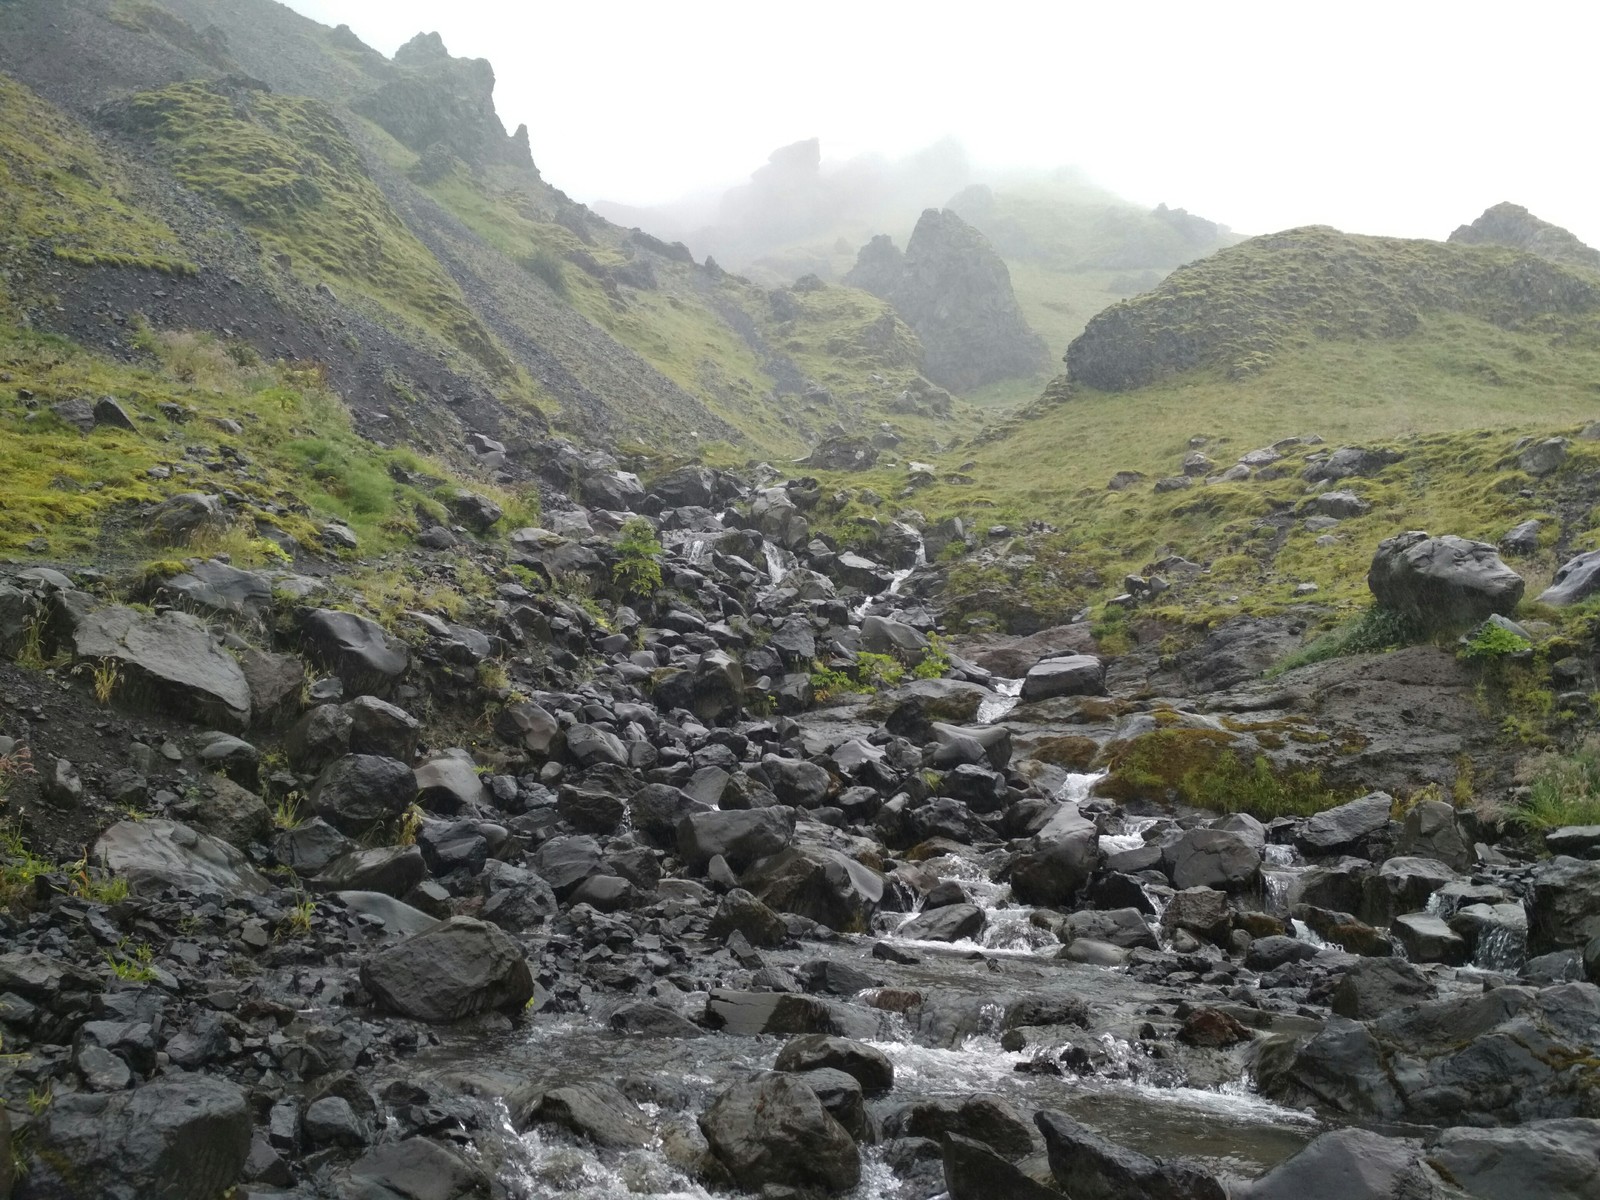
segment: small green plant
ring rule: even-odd
[[[31,1114],[35,1116],[41,1116],[54,1101],[52,1084],[47,1080],[43,1084],[30,1089],[26,1098],[26,1104]]]
[[[418,835],[422,828],[426,815],[423,809],[413,802],[402,815],[397,840],[398,844],[403,846],[415,844]]]
[[[315,901],[303,893],[298,896],[297,901],[280,923],[280,931],[283,935],[302,937],[309,934],[316,909]]]
[[[112,658],[103,658],[92,668],[91,677],[93,692],[97,703],[103,707],[109,703],[121,681],[120,665]]]
[[[480,686],[491,692],[503,692],[510,686],[510,678],[504,663],[491,659],[480,663],[477,668],[477,679]]]
[[[81,858],[75,862],[67,865],[65,869],[69,877],[71,893],[77,897],[97,904],[114,905],[126,899],[129,894],[129,886],[126,878],[114,877],[104,877],[90,871],[86,858]]]
[[[54,862],[31,853],[16,826],[10,823],[0,823],[0,909],[23,909],[30,907],[36,896],[36,882],[39,878],[53,873],[56,869]]]
[[[9,753],[0,756],[0,806],[4,805],[17,782],[24,777],[36,773],[32,764],[31,749],[26,745],[21,745]],[[0,852],[3,852],[4,844],[0,841]]]
[[[943,640],[937,633],[929,634],[929,648],[912,672],[913,678],[921,680],[941,678],[948,673],[952,665],[948,650]]]
[[[275,828],[287,831],[298,827],[304,819],[301,807],[301,797],[298,791],[291,790],[278,797],[272,811],[272,821]]]
[[[1466,662],[1479,663],[1492,663],[1529,649],[1532,645],[1524,636],[1493,622],[1487,622],[1458,652],[1458,658]]]
[[[900,683],[905,674],[905,667],[893,656],[863,652],[856,655],[855,678],[863,690],[874,691],[893,687]]]
[[[16,665],[29,670],[42,670],[49,665],[43,652],[44,620],[42,616],[36,616],[26,624],[22,642],[15,656]]]
[[[648,595],[662,586],[660,559],[662,549],[654,527],[645,518],[633,517],[623,524],[616,547],[618,558],[612,569],[612,581],[624,596]]]
[[[153,958],[152,948],[145,942],[134,943],[125,937],[118,942],[116,949],[105,951],[105,957],[113,972],[119,979],[132,982],[153,982],[157,977],[151,965]]]

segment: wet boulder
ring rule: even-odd
[[[782,992],[764,992],[717,989],[710,993],[705,1004],[704,1021],[709,1028],[725,1031],[733,1036],[750,1037],[762,1034],[833,1034],[839,1032],[838,1024],[827,1002],[811,996]]]
[[[1110,1142],[1061,1112],[1043,1111],[1036,1114],[1035,1121],[1044,1138],[1051,1171],[1060,1185],[1076,1200],[1128,1200],[1136,1196],[1152,1200],[1227,1200],[1228,1190],[1203,1168],[1184,1160],[1153,1158]]]
[[[775,1070],[795,1073],[827,1068],[842,1071],[854,1077],[866,1093],[884,1092],[893,1088],[894,1068],[888,1057],[876,1047],[846,1038],[818,1034],[797,1036],[786,1043],[775,1061]]]
[[[382,1008],[429,1023],[446,1023],[491,1010],[518,1012],[534,995],[533,977],[520,947],[501,929],[474,918],[454,917],[394,946],[368,957],[360,966],[361,983]]]
[[[778,912],[793,913],[841,932],[865,932],[884,897],[884,876],[838,851],[814,845],[795,845],[783,850],[745,872],[740,881],[757,898]]]
[[[1473,1196],[1489,1200],[1518,1200],[1522,1197],[1538,1197],[1542,1200],[1589,1200],[1600,1191],[1600,1120],[1574,1118],[1531,1122],[1505,1129],[1452,1128],[1443,1131],[1426,1151],[1430,1164]]]
[[[596,1081],[562,1087],[543,1093],[526,1117],[517,1120],[517,1125],[524,1128],[531,1123],[554,1124],[595,1145],[615,1150],[635,1150],[650,1146],[655,1135],[638,1106],[613,1085]]]
[[[884,1116],[885,1134],[896,1137],[920,1137],[938,1141],[947,1133],[960,1133],[983,1142],[1012,1162],[1034,1153],[1035,1141],[1032,1128],[1010,1101],[996,1094],[976,1093],[957,1097],[943,1096],[917,1099],[887,1112]]]
[[[373,621],[353,613],[319,608],[305,618],[301,632],[306,651],[327,669],[335,673],[345,685],[348,694],[370,693],[380,696],[388,696],[409,667],[409,654],[404,644]]]
[[[270,890],[269,882],[252,867],[240,850],[221,840],[169,819],[122,820],[108,829],[94,845],[94,859],[115,877],[126,879],[133,894],[152,895],[168,887],[195,894],[217,893],[227,896],[262,895]]]
[[[1161,926],[1164,931],[1182,930],[1204,939],[1219,943],[1225,941],[1232,926],[1232,915],[1225,893],[1212,888],[1196,887],[1180,891],[1173,895],[1161,917]]]
[[[873,615],[865,618],[861,625],[861,648],[871,653],[917,658],[927,651],[929,644],[927,638],[912,626],[883,617]]]
[[[946,1132],[942,1141],[942,1157],[945,1186],[950,1200],[994,1200],[997,1196],[1009,1200],[1060,1200],[1061,1192],[1032,1178],[981,1141],[953,1132]]]
[[[426,1137],[414,1137],[375,1147],[336,1176],[335,1187],[338,1200],[486,1200],[493,1194],[490,1182],[483,1169],[459,1151]]]
[[[308,889],[317,892],[360,891],[378,892],[398,899],[405,896],[426,877],[427,869],[423,854],[416,845],[406,846],[381,846],[368,849],[353,849],[328,863],[307,881]]]
[[[1403,855],[1387,859],[1373,873],[1364,868],[1359,879],[1360,899],[1352,908],[1365,918],[1385,925],[1399,914],[1424,909],[1433,893],[1452,882],[1456,877],[1453,871],[1445,864],[1433,859]]]
[[[1494,614],[1512,616],[1523,595],[1525,581],[1502,561],[1492,545],[1449,535],[1434,538],[1421,531],[1411,531],[1383,541],[1374,555],[1368,577],[1369,586],[1378,604],[1412,619],[1423,630],[1465,629]]]
[[[1366,1130],[1344,1129],[1322,1134],[1296,1154],[1235,1194],[1242,1200],[1395,1200],[1457,1200],[1462,1194],[1447,1185],[1430,1166],[1417,1139],[1390,1138]]]
[[[1023,683],[1021,697],[1025,703],[1065,696],[1100,695],[1105,693],[1104,666],[1096,656],[1083,654],[1044,659],[1029,669]]]
[[[1600,590],[1600,551],[1589,551],[1567,561],[1557,572],[1551,585],[1538,596],[1538,603],[1562,607],[1580,602]]]
[[[530,700],[504,706],[496,719],[496,732],[508,742],[521,746],[532,754],[545,759],[558,758],[564,749],[565,737],[559,722],[548,710]]]
[[[794,810],[782,807],[727,811],[719,810],[692,813],[679,822],[677,828],[677,847],[679,856],[691,871],[703,872],[713,858],[721,856],[734,871],[742,871],[758,860],[778,853],[793,841],[795,822]]]
[[[1406,814],[1396,848],[1402,854],[1435,859],[1459,871],[1468,869],[1474,861],[1472,841],[1462,829],[1459,815],[1453,805],[1442,801],[1421,801],[1413,806]]]
[[[1354,1020],[1368,1020],[1399,1009],[1434,999],[1438,993],[1425,974],[1411,963],[1399,958],[1366,958],[1354,964],[1339,977],[1331,995],[1331,1008],[1337,1015]]]
[[[698,1120],[712,1154],[741,1188],[755,1192],[770,1184],[814,1189],[833,1195],[854,1188],[861,1178],[860,1153],[852,1136],[826,1110],[814,1092],[792,1076],[767,1071],[725,1090]]]
[[[1385,792],[1374,792],[1355,800],[1318,813],[1304,821],[1295,832],[1295,844],[1302,853],[1311,856],[1322,856],[1359,851],[1366,846],[1369,838],[1387,828],[1394,799]]]
[[[912,918],[897,930],[895,936],[902,939],[952,942],[978,937],[988,920],[983,909],[969,903],[959,903],[926,910]]]
[[[80,662],[114,663],[120,676],[115,695],[138,698],[139,702],[214,727],[238,733],[250,724],[252,705],[249,683],[237,659],[225,650],[204,623],[187,613],[171,610],[152,616],[121,606],[107,606],[84,615],[72,632],[73,653]]]
[[[410,767],[396,760],[374,755],[346,755],[329,764],[321,773],[310,789],[311,804],[318,815],[344,833],[354,836],[366,835],[373,827],[397,820],[417,797],[417,777]]]
[[[1261,849],[1239,833],[1211,828],[1190,830],[1162,852],[1175,888],[1210,887],[1226,890],[1240,890],[1252,886],[1258,879],[1261,863]]]
[[[780,915],[743,888],[735,888],[721,899],[708,927],[708,934],[712,939],[725,940],[734,933],[742,935],[750,945],[759,948],[774,948],[782,946],[790,940],[787,924]]]
[[[251,1147],[252,1117],[245,1093],[232,1083],[211,1076],[175,1074],[127,1091],[99,1095],[79,1094],[57,1096],[34,1124],[24,1195],[41,1200],[72,1200],[92,1196],[102,1200],[145,1200],[157,1196],[172,1200],[214,1200],[239,1183]]]
[[[1572,947],[1581,947],[1600,934],[1600,862],[1559,856],[1541,864],[1536,869],[1528,902],[1530,922],[1530,953],[1538,953]]]
[[[1098,832],[1094,824],[1081,815],[1074,805],[1062,804],[1035,836],[1030,847],[1013,863],[1010,880],[1013,893],[1021,903],[1041,906],[1060,906],[1069,902],[1090,878],[1098,864]]]

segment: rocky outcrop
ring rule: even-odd
[[[950,210],[928,209],[921,215],[903,256],[887,236],[876,237],[861,250],[856,265],[843,281],[888,300],[923,342],[925,375],[940,386],[962,393],[1002,379],[1033,376],[1045,366],[1049,355],[1044,342],[1028,325],[1015,298],[1008,269],[984,236]]]
[[[1375,553],[1367,580],[1377,604],[1408,617],[1426,631],[1465,629],[1493,615],[1511,616],[1522,597],[1526,583],[1500,559],[1493,546],[1450,535],[1432,538],[1424,531],[1411,531],[1383,541]]]
[[[1557,263],[1600,271],[1600,251],[1585,244],[1566,229],[1539,219],[1522,206],[1503,201],[1489,208],[1472,223],[1460,226],[1450,234],[1447,240],[1452,243],[1504,246],[1528,252]]]
[[[533,169],[527,127],[522,125],[508,137],[492,103],[496,75],[486,59],[452,58],[438,33],[420,33],[396,52],[388,77],[374,92],[356,101],[355,110],[376,122],[403,144],[422,154],[438,146],[457,158],[476,166],[498,162]]]

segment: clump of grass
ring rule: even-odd
[[[152,965],[153,951],[147,942],[134,942],[124,936],[113,950],[106,950],[105,957],[116,977],[129,982],[153,982],[157,977]]]
[[[1348,799],[1325,785],[1316,770],[1278,770],[1264,754],[1241,759],[1236,737],[1226,731],[1166,726],[1135,737],[1115,747],[1108,760],[1109,775],[1099,788],[1100,793],[1122,801],[1141,797],[1175,801],[1223,813],[1245,812],[1265,821],[1281,816],[1311,815]]]
[[[1575,753],[1567,756],[1550,756],[1535,776],[1525,796],[1507,815],[1509,822],[1529,830],[1542,830],[1571,825],[1600,825],[1600,747],[1592,741]]]
[[[302,893],[298,895],[296,902],[280,923],[280,933],[286,936],[304,937],[310,933],[316,907],[314,900],[309,896]]]
[[[569,292],[564,264],[559,256],[549,248],[541,247],[517,260],[524,270],[540,279],[557,295],[564,299],[568,298]]]
[[[1340,626],[1324,634],[1288,656],[1268,672],[1269,678],[1297,668],[1355,654],[1379,653],[1421,641],[1424,632],[1414,619],[1398,611],[1374,605]]]

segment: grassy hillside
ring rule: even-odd
[[[1153,291],[1111,307],[1094,318],[1068,351],[1068,372],[1073,381],[1108,390],[1131,390],[1193,368],[1216,367],[1237,380],[1265,369],[1279,356],[1317,341],[1400,338],[1414,333],[1425,315],[1449,313],[1478,318],[1504,329],[1524,331],[1581,347],[1594,342],[1600,310],[1600,276],[1507,248],[1347,235],[1326,227],[1310,227],[1257,238],[1180,269]]]
[[[85,265],[125,266],[184,273],[195,269],[185,255],[176,234],[162,220],[142,208],[121,183],[118,173],[84,130],[24,86],[0,74],[0,258],[9,261],[38,245],[58,259]]]
[[[941,456],[936,482],[873,512],[883,518],[908,502],[930,520],[961,515],[977,532],[980,554],[952,561],[947,598],[956,614],[1005,625],[1020,617],[1058,622],[1121,591],[1124,574],[1142,574],[1172,554],[1208,568],[1192,580],[1168,573],[1175,588],[1146,611],[1182,622],[1206,624],[1238,611],[1275,612],[1298,603],[1297,584],[1316,583],[1315,601],[1346,612],[1366,603],[1365,568],[1377,541],[1410,527],[1494,541],[1522,519],[1543,518],[1548,549],[1531,568],[1535,579],[1553,572],[1561,553],[1600,546],[1600,528],[1579,484],[1600,465],[1600,443],[1576,440],[1564,471],[1538,482],[1515,468],[1518,438],[1575,431],[1600,415],[1600,347],[1541,332],[1509,330],[1460,314],[1435,314],[1402,339],[1310,343],[1279,354],[1268,368],[1238,380],[1217,368],[1193,371],[1135,391],[1110,393],[1058,383],[1023,418]],[[1369,514],[1340,522],[1334,544],[1317,545],[1321,532],[1305,527],[1301,506],[1318,489],[1299,478],[1307,454],[1347,444],[1393,446],[1405,457],[1373,478],[1340,483],[1373,505]],[[1221,472],[1248,451],[1285,439],[1314,435],[1324,444],[1285,446],[1283,460],[1255,479],[1158,492],[1157,480],[1176,475],[1194,437]],[[894,497],[905,476],[882,469],[833,482]],[[1106,486],[1115,471],[1139,471],[1147,478],[1117,492]],[[1021,537],[1030,520],[1047,522],[1056,532]],[[997,525],[1014,531],[1001,537],[985,533]]]

